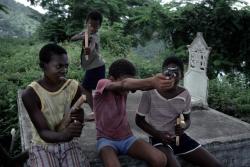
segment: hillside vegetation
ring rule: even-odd
[[[3,37],[11,36],[12,37],[27,37],[33,35],[40,24],[41,18],[41,14],[40,14],[36,11],[28,7],[26,7],[21,4],[17,3],[13,0],[0,0],[0,4],[4,4],[8,9],[7,10],[8,14],[0,11],[0,36]]]

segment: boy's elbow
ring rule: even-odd
[[[73,37],[69,39],[71,40],[69,41],[75,41],[77,40]]]

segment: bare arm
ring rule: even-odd
[[[57,131],[61,131],[65,129],[65,127],[69,126],[71,122],[76,120],[82,123],[84,122],[84,112],[82,108],[78,108],[73,110],[72,109],[73,106],[80,97],[82,94],[82,88],[79,86],[78,85],[78,89],[74,98],[72,101],[71,105],[71,109],[70,112],[67,112],[65,113],[63,118],[59,124],[55,126],[55,130]]]
[[[172,87],[174,83],[172,78],[171,80],[167,79],[166,78],[165,76],[161,74],[157,74],[156,76],[147,78],[145,79],[138,79],[130,78],[124,79],[120,81],[112,82],[106,87],[105,86],[105,90],[118,91],[124,90],[127,91],[144,90],[157,89],[161,89],[166,88],[164,89],[170,88]]]
[[[41,138],[46,142],[50,143],[63,142],[69,141],[74,137],[79,137],[81,133],[82,125],[80,122],[72,123],[64,130],[60,132],[52,131],[49,127],[46,119],[41,111],[41,103],[39,98],[32,88],[29,87],[23,92],[22,97],[23,102],[26,109],[33,124]]]
[[[83,40],[84,38],[84,32],[80,32],[82,33],[74,34],[76,35],[72,36],[70,40],[73,41]]]

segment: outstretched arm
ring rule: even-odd
[[[76,41],[85,39],[84,38],[84,32],[83,32],[76,34],[69,39],[72,41]]]
[[[70,123],[70,125],[62,131],[58,132],[51,130],[48,125],[46,119],[41,111],[41,103],[39,98],[32,88],[30,87],[23,92],[22,97],[23,102],[26,109],[33,124],[41,138],[46,142],[50,143],[63,142],[69,141],[74,137],[79,137],[81,133],[82,127],[82,126],[81,122],[74,122]]]
[[[157,74],[156,76],[150,77],[145,79],[141,79],[127,78],[120,81],[112,82],[104,88],[106,89],[104,90],[119,91],[123,90],[126,91],[145,90],[156,89],[168,89],[172,87],[174,83],[174,81],[172,78],[171,80],[167,79],[166,78],[165,76],[161,74]]]

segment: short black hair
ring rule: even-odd
[[[121,77],[125,75],[134,76],[136,76],[136,69],[134,65],[129,61],[125,59],[119,59],[115,61],[114,61],[109,68],[109,76],[113,76],[116,79]]]
[[[49,63],[51,59],[52,56],[55,55],[60,55],[58,56],[65,54],[67,54],[66,50],[62,47],[58,45],[53,43],[49,43],[49,44],[44,45],[41,49],[39,53],[39,61],[40,67],[43,67],[44,62],[45,63]]]
[[[164,71],[168,65],[174,63],[172,64],[176,64],[181,71],[181,77],[185,76],[184,75],[184,65],[182,60],[176,56],[174,55],[170,55],[172,56],[167,57],[164,61],[162,65],[162,71]]]
[[[98,11],[97,10],[93,10],[95,11],[90,11],[92,12],[88,13],[86,20],[86,24],[89,20],[89,19],[97,21],[99,21],[100,25],[101,26],[103,18],[102,14]]]

